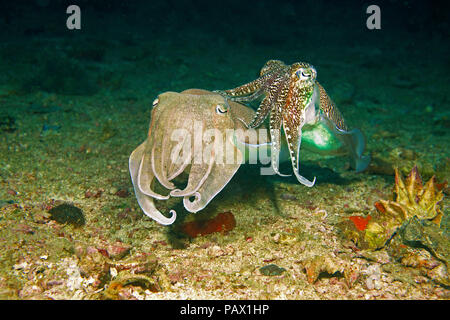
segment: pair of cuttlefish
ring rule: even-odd
[[[330,155],[346,154],[350,156],[352,165],[357,172],[363,171],[368,165],[370,160],[369,156],[363,156],[365,141],[363,134],[358,128],[347,132],[344,119],[323,88],[316,81],[313,93],[306,102],[307,114],[299,124],[297,133],[285,132],[286,138],[279,140],[280,148],[274,148],[274,142],[270,127],[261,122],[256,129],[249,126],[259,114],[251,108],[231,100],[225,94],[196,89],[190,89],[180,93],[166,92],[159,95],[153,104],[150,126],[147,139],[132,152],[129,161],[129,168],[136,197],[140,206],[146,215],[163,225],[170,225],[176,220],[176,211],[170,210],[170,217],[165,216],[155,207],[154,200],[166,200],[172,197],[183,197],[184,207],[190,212],[197,212],[203,209],[226,185],[244,162],[254,163],[267,155],[274,173],[280,174],[278,170],[278,161],[287,161],[291,160],[294,170],[298,170],[298,163],[300,144],[305,148],[318,153]],[[288,147],[290,135],[298,134],[299,140],[297,152],[293,154]],[[174,179],[184,172],[188,173],[187,182],[182,189],[175,184]],[[157,193],[154,187],[156,181],[166,190],[165,194]],[[313,186],[297,174],[298,181],[308,186]],[[273,151],[278,152],[277,161],[273,161]],[[294,156],[297,160],[292,162]]]

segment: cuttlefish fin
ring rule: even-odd
[[[352,160],[351,163],[356,172],[361,172],[365,170],[368,166],[371,160],[370,156],[363,156],[366,144],[364,134],[357,128],[347,131],[340,129],[329,119],[324,115],[322,115],[328,127],[331,128],[336,135],[342,142],[348,150],[350,156]]]
[[[225,150],[233,150],[236,157],[232,163],[224,162],[226,163],[217,163],[212,167],[208,177],[200,187],[193,195],[184,197],[183,202],[185,208],[190,212],[197,212],[203,209],[228,183],[237,171],[242,163],[243,161],[243,155],[230,139],[226,139],[225,146]],[[189,201],[192,196],[196,197],[193,201]]]
[[[342,131],[338,129],[339,131],[338,135],[341,136],[344,141],[350,152],[350,155],[353,161],[352,166],[356,172],[361,172],[365,170],[368,166],[371,159],[368,155],[364,156],[362,155],[364,151],[365,147],[365,139],[363,133],[357,128],[350,131]]]
[[[137,200],[139,205],[145,214],[149,217],[153,219],[157,222],[164,225],[169,225],[173,223],[176,219],[176,212],[173,210],[170,211],[171,217],[169,218],[165,216],[155,207],[153,197],[152,197],[141,192],[138,181],[139,177],[139,172],[145,149],[145,141],[131,153],[129,160],[129,169],[132,182]],[[150,179],[149,183],[153,182]]]

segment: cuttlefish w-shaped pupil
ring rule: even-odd
[[[221,91],[223,95],[234,101],[247,102],[253,101],[262,96],[264,97],[257,110],[254,119],[248,124],[248,128],[256,128],[263,123],[266,117],[270,115],[269,129],[271,137],[271,148],[272,168],[277,174],[282,175],[278,170],[279,164],[279,154],[281,150],[281,127],[283,127],[289,147],[294,172],[299,182],[307,186],[314,186],[315,178],[312,182],[298,174],[299,162],[299,154],[301,139],[301,128],[306,122],[311,120],[311,107],[314,108],[314,101],[310,101],[315,89],[316,70],[311,65],[301,62],[288,65],[278,60],[270,60],[262,68],[258,79],[233,89]]]
[[[296,74],[299,79],[303,79],[310,78],[311,76],[311,74],[307,73],[303,70],[300,70],[296,72]]]

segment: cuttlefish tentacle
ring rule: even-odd
[[[331,121],[335,127],[341,130],[348,131],[347,126],[343,117],[341,113],[334,103],[330,98],[325,90],[318,81],[316,84],[318,90],[320,109],[324,112],[329,121]]]
[[[302,128],[306,123],[315,121],[315,104],[317,103],[318,95],[314,93],[315,89],[309,98],[292,82],[287,95],[286,104],[286,109],[283,115],[283,127],[290,154],[293,170],[296,177],[299,182],[306,186],[311,187],[315,184],[316,177],[311,181],[300,175],[299,170],[300,149],[301,145]]]
[[[269,131],[271,139],[271,146],[270,144],[271,152],[271,162],[272,168],[275,173],[280,176],[286,177],[291,175],[289,175],[283,174],[279,172],[280,155],[281,149],[281,136],[280,131],[281,123],[281,119],[272,119],[276,116],[271,115],[271,123],[274,126]]]
[[[141,193],[154,198],[162,200],[166,200],[170,197],[169,195],[165,196],[155,192],[151,189],[151,185],[154,179],[154,171],[152,166],[151,155],[148,151],[149,146],[153,144],[154,140],[151,132],[158,132],[158,128],[155,127],[157,123],[156,119],[160,116],[159,110],[154,107],[152,111],[152,117],[151,121],[147,140],[142,144],[138,147],[145,149],[137,153],[133,152],[134,157],[137,157],[139,154],[139,161],[135,162],[136,178],[133,184],[135,188],[139,189]],[[137,151],[138,149],[134,150]],[[131,162],[131,155],[130,160]]]
[[[292,134],[288,131],[286,131],[286,127],[283,121],[283,125],[285,129],[285,134],[290,154],[291,161],[294,173],[298,181],[304,185],[308,187],[314,186],[316,179],[316,177],[311,181],[299,174],[299,162],[300,154],[301,138],[302,132],[299,127],[297,134],[293,133]]]
[[[248,96],[241,97],[237,97],[233,98],[233,101],[238,102],[249,102],[253,101],[257,99],[264,94],[264,91],[260,89],[259,89],[255,91],[255,92]]]
[[[166,217],[155,207],[153,197],[143,193],[139,187],[139,172],[142,165],[142,160],[145,159],[144,154],[146,141],[139,146],[139,147],[134,150],[130,156],[129,161],[129,165],[130,173],[136,197],[139,204],[145,214],[159,223],[165,225],[169,225],[173,223],[176,219],[176,212],[173,210],[170,211],[171,217]]]

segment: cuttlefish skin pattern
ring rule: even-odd
[[[299,182],[310,187],[314,185],[315,179],[311,182],[299,174],[299,153],[301,141],[301,129],[304,124],[315,121],[315,112],[314,108],[315,102],[320,97],[315,97],[317,72],[314,67],[307,63],[297,62],[289,66],[279,60],[269,60],[262,68],[258,79],[233,89],[217,91],[232,101],[247,102],[255,100],[261,96],[264,96],[252,121],[248,124],[249,128],[255,128],[261,125],[270,113],[269,129],[272,143],[271,147],[272,167],[277,174],[282,175],[278,170],[279,162],[279,154],[281,150],[281,126],[283,126],[294,172]]]

